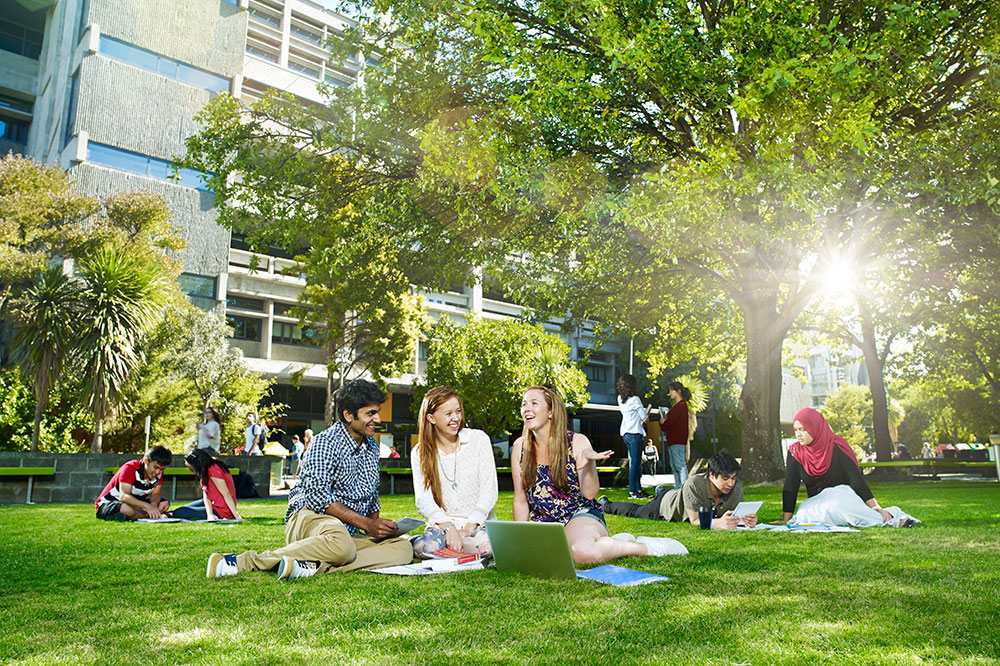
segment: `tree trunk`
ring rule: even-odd
[[[872,402],[872,420],[876,458],[877,462],[892,460],[893,446],[888,420],[887,394],[884,379],[884,361],[876,347],[874,323],[870,310],[859,297],[858,301],[862,332],[861,347],[869,379]]]
[[[36,395],[36,401],[33,426],[31,450],[33,452],[37,452],[38,448],[40,433],[40,424],[45,407],[43,399]]]
[[[90,453],[102,453],[103,439],[103,420],[104,414],[103,399],[103,395],[98,395],[97,405],[95,409],[95,429],[93,441],[91,446]]]
[[[781,351],[786,328],[781,323],[777,310],[777,292],[759,290],[739,304],[743,312],[747,357],[746,379],[740,397],[740,411],[742,423],[742,462],[741,477],[756,481],[766,481],[778,479],[783,475],[780,457],[780,427]]]

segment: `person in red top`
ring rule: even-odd
[[[681,488],[688,477],[687,462],[687,445],[689,438],[689,416],[687,402],[691,397],[691,392],[678,381],[673,381],[668,385],[670,398],[674,400],[674,404],[668,412],[665,418],[660,421],[661,428],[665,435],[668,457],[673,475],[675,488]]]
[[[220,460],[211,456],[204,449],[196,449],[184,457],[185,465],[198,479],[202,489],[203,498],[180,507],[169,513],[170,517],[192,520],[201,520],[214,521],[218,519],[229,519],[242,520],[236,506],[236,492],[229,468]]]
[[[172,460],[172,453],[163,446],[156,446],[149,450],[143,458],[129,461],[116,472],[95,501],[96,517],[103,520],[118,521],[136,520],[140,518],[159,518],[169,507],[169,502],[160,498],[161,487],[163,480],[162,472],[169,466]]]

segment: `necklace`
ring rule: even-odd
[[[446,481],[448,481],[453,489],[457,489],[457,454],[458,448],[456,447],[454,454],[454,460],[452,477],[449,478],[442,460],[439,460],[439,468]],[[438,450],[438,457],[440,458],[444,455]]]

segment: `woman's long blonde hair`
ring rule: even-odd
[[[461,398],[457,392],[448,386],[440,386],[428,390],[422,401],[418,417],[418,442],[417,447],[420,459],[420,466],[424,481],[425,488],[430,489],[435,503],[439,506],[446,509],[443,504],[441,492],[441,485],[438,472],[438,445],[436,429],[428,421],[427,416],[434,413],[443,403],[453,398],[457,398],[462,412],[462,417],[460,423],[460,430],[465,427],[464,408]]]
[[[548,441],[543,443],[537,442],[534,433],[525,425],[522,432],[522,446],[521,479],[522,485],[526,490],[536,483],[537,466],[536,447],[540,444],[546,446],[548,454],[550,477],[554,486],[560,491],[565,493],[569,491],[569,483],[566,469],[568,458],[568,441],[567,414],[563,399],[556,388],[544,386],[530,386],[524,393],[534,390],[542,392],[552,415],[549,427]]]

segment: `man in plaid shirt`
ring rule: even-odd
[[[405,537],[384,539],[397,531],[396,522],[379,517],[379,445],[374,438],[375,428],[380,422],[379,410],[386,396],[375,384],[364,380],[354,380],[344,384],[335,396],[338,422],[315,437],[303,456],[299,482],[289,493],[289,506],[286,514],[285,547],[260,553],[249,551],[239,554],[212,554],[208,564],[208,577],[212,578],[257,570],[277,570],[279,579],[299,578],[322,572],[377,568],[409,563],[412,559],[412,547]]]

